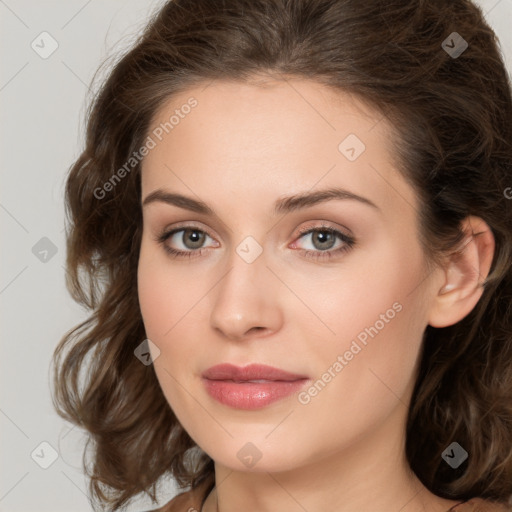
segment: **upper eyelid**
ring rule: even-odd
[[[311,231],[319,231],[324,230],[328,231],[330,230],[338,232],[348,237],[352,237],[350,230],[347,228],[341,228],[337,227],[327,224],[315,225],[306,226],[299,228],[299,234],[302,235]]]

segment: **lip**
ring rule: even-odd
[[[286,397],[295,392],[299,391],[310,380],[307,376],[291,373],[271,366],[256,364],[240,367],[231,364],[225,363],[211,367],[202,373],[202,380],[209,395],[222,404],[239,409],[259,409]],[[257,380],[263,382],[248,382]]]
[[[252,364],[242,367],[236,366],[228,363],[224,363],[211,367],[202,373],[202,377],[212,380],[229,380],[240,381],[257,380],[280,381],[293,381],[306,378],[308,376],[291,373],[271,366],[259,364]]]

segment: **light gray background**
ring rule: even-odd
[[[79,512],[91,510],[86,494],[87,481],[81,471],[82,450],[85,438],[78,428],[72,428],[55,414],[50,398],[49,367],[53,350],[65,332],[87,317],[86,313],[70,299],[65,288],[64,273],[65,252],[63,195],[65,178],[69,167],[78,156],[82,147],[85,110],[89,87],[95,71],[106,56],[115,56],[130,46],[152,13],[162,4],[164,0],[46,0],[0,0],[0,43],[1,167],[0,222],[2,239],[0,287],[2,343],[0,381],[0,512]],[[500,40],[508,68],[512,70],[512,0],[479,0]],[[57,51],[44,60],[30,46],[46,30],[58,43]],[[31,250],[45,236],[56,246],[56,254],[40,252]],[[160,506],[176,493],[173,482],[163,485]],[[153,507],[149,498],[134,503],[130,510],[138,512]],[[43,442],[49,443],[57,453],[57,459],[45,470],[36,463],[50,462],[50,449]]]

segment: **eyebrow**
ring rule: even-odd
[[[331,200],[354,200],[378,210],[381,210],[375,203],[368,199],[341,188],[336,187],[312,192],[305,192],[300,194],[284,197],[277,200],[274,205],[274,215],[277,215],[313,206]],[[172,205],[201,214],[215,216],[215,212],[204,202],[176,193],[172,193],[162,189],[157,189],[149,194],[143,201],[143,207],[149,204],[157,202],[161,202]]]

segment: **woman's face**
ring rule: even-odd
[[[192,89],[169,100],[153,119],[142,169],[143,232],[138,273],[139,300],[147,336],[160,352],[153,350],[155,372],[168,403],[187,432],[215,461],[236,470],[285,471],[343,452],[348,458],[357,446],[370,450],[402,436],[422,338],[433,299],[443,282],[439,271],[428,274],[418,236],[418,203],[414,192],[392,165],[393,151],[387,120],[353,98],[304,79],[259,85],[222,82]],[[203,378],[204,371],[223,362],[242,367],[255,363],[293,373],[292,381],[284,382],[279,374],[216,374],[217,382]],[[347,195],[321,194],[329,189],[345,190]],[[156,239],[169,231],[176,231],[160,242]],[[238,379],[265,381],[257,383],[233,382]],[[185,252],[176,257],[165,249]]]

